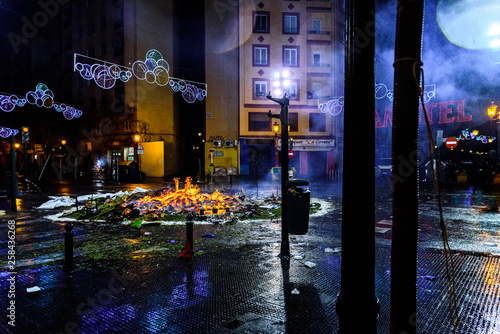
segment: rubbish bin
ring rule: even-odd
[[[308,232],[310,201],[310,190],[299,187],[309,185],[307,180],[296,179],[287,181],[287,192],[288,232],[291,234],[302,235]]]

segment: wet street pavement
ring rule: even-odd
[[[0,216],[1,254],[0,307],[2,311],[0,333],[336,333],[338,326],[335,304],[340,289],[342,188],[339,182],[311,182],[311,202],[321,204],[321,210],[310,217],[309,233],[289,236],[292,258],[289,262],[280,260],[281,225],[276,219],[258,220],[242,220],[225,224],[194,224],[194,255],[192,259],[179,257],[185,247],[186,229],[184,222],[171,225],[145,224],[138,230],[122,224],[74,222],[74,271],[64,271],[64,222],[44,218],[57,210],[39,210],[35,208],[49,199],[48,195],[77,195],[133,190],[137,186],[149,189],[160,189],[166,185],[159,179],[137,184],[90,183],[75,185],[70,182],[43,187],[42,191],[25,194],[18,202],[18,213],[10,213],[6,198],[0,198],[0,210],[6,210],[6,215]],[[500,305],[500,224],[499,213],[495,209],[500,203],[497,193],[468,189],[448,191],[443,197],[444,217],[447,224],[455,268],[455,285],[460,321],[456,333],[500,333],[499,309]],[[439,226],[436,196],[429,191],[421,194],[417,298],[417,333],[452,333],[448,304],[449,288]],[[381,307],[378,328],[379,333],[389,333],[390,295],[391,195],[383,185],[377,188],[376,219],[376,288]],[[243,188],[248,198],[266,197],[279,192],[277,184],[236,182],[201,186],[202,191],[210,192],[216,189],[237,190]],[[15,219],[15,266],[9,269],[9,229]],[[9,306],[15,300],[15,327],[8,324]],[[40,288],[39,292],[27,292],[32,287]]]

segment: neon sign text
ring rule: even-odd
[[[434,117],[438,116],[438,124],[444,124],[458,122],[472,122],[472,115],[465,115],[465,100],[458,100],[456,101],[450,101],[427,103],[425,105],[428,115],[430,124],[434,124]],[[392,121],[393,111],[391,107],[385,107],[382,119],[378,110],[375,110],[375,128],[384,128],[392,125]],[[423,115],[422,108],[419,117],[419,123],[422,123]],[[434,112],[436,108],[438,112]],[[453,115],[454,111],[457,114]]]

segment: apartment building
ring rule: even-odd
[[[180,172],[183,150],[178,117],[174,111],[174,91],[167,82],[172,75],[174,52],[174,28],[173,3],[169,1],[149,0],[75,0],[67,3],[62,13],[63,34],[64,72],[67,90],[66,95],[73,96],[74,102],[85,110],[81,118],[82,127],[79,137],[78,154],[83,157],[80,168],[87,171],[100,166],[106,166],[108,175],[116,173],[116,167],[128,161],[140,160],[142,170],[149,176],[161,177]],[[155,66],[161,62],[163,69],[158,70],[166,81],[162,83],[155,73],[148,77],[139,77],[133,68],[138,61]],[[138,150],[140,144],[144,150]]]
[[[267,94],[280,99],[285,93],[290,100],[289,113],[289,135],[294,139],[293,156],[289,164],[295,168],[298,175],[325,176],[340,166],[342,110],[343,101],[344,41],[345,28],[343,2],[335,0],[329,1],[272,1],[232,1],[224,5],[207,2],[206,7],[213,27],[209,31],[207,22],[207,62],[217,67],[216,73],[210,74],[207,66],[207,81],[211,94],[207,99],[207,138],[206,157],[212,159],[215,165],[238,167],[240,174],[259,176],[268,174],[271,168],[279,165],[279,134],[273,133],[273,128],[282,126],[277,119],[268,117],[268,111],[280,113],[279,105],[269,100]]]

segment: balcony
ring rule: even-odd
[[[312,64],[308,64],[308,74],[313,74],[311,73],[318,74],[330,74],[331,72],[331,67],[329,63],[316,63]]]
[[[329,30],[308,30],[307,33],[307,40],[310,41],[320,41],[331,42],[331,31]]]
[[[307,7],[318,8],[327,8],[325,9],[331,8],[331,1],[329,0],[308,0],[307,3]]]

